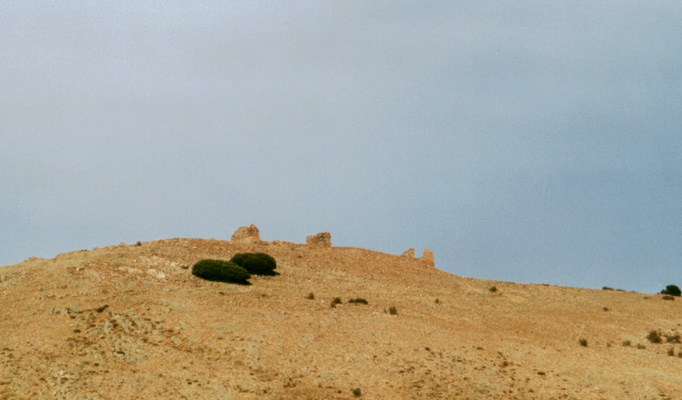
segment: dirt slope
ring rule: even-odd
[[[473,280],[448,274],[411,258],[352,248],[314,248],[283,242],[244,244],[216,240],[173,239],[62,254],[53,259],[31,259],[16,265],[0,268],[0,399],[383,399],[682,399],[682,344],[666,342],[682,331],[682,301],[664,301],[660,295]],[[242,251],[263,251],[277,258],[279,277],[253,277],[251,287],[199,280],[190,274],[192,264],[203,258],[228,258]],[[655,344],[646,339],[651,330],[661,331],[663,344]],[[348,298],[365,298],[370,304],[348,304]],[[332,309],[331,300],[339,296],[344,302]]]

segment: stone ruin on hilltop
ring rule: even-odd
[[[308,247],[323,248],[331,248],[331,234],[328,232],[324,232],[306,237],[306,244]]]
[[[435,266],[434,257],[433,252],[431,251],[427,248],[424,249],[424,253],[422,258],[418,258],[415,257],[414,248],[410,248],[401,254],[402,257],[415,258],[421,262],[427,265],[434,266]]]
[[[231,241],[239,243],[261,243],[260,234],[258,228],[252,224],[248,226],[243,226],[237,229],[232,236]],[[306,237],[306,246],[312,248],[332,248],[330,232],[323,232],[312,235]],[[420,258],[415,258],[414,249],[411,248],[401,254],[401,256],[415,259],[429,266],[435,266],[433,252],[426,248],[424,250],[424,255]]]
[[[231,241],[241,243],[257,243],[261,242],[259,231],[255,225],[251,224],[252,225],[240,227],[236,230],[232,236]]]

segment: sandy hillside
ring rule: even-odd
[[[65,253],[51,259],[30,259],[19,264],[0,268],[0,399],[541,399],[682,399],[682,344],[676,343],[682,331],[682,300],[663,300],[661,295],[486,281],[464,278],[446,273],[419,259],[360,249],[303,245],[284,242],[247,242],[191,239],[172,239]],[[248,251],[264,251],[277,259],[279,277],[252,277],[250,286],[204,281],[191,275],[191,265],[203,258],[229,259],[235,253]],[[646,337],[652,329],[659,332],[663,343],[653,343]],[[348,304],[350,298],[365,298],[369,304]],[[334,297],[341,297],[343,303],[331,308]]]

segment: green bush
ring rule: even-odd
[[[275,271],[276,267],[276,262],[274,258],[267,254],[263,253],[239,253],[232,257],[230,261],[238,265],[243,268],[251,274],[256,275],[270,275],[268,276],[280,275]]]
[[[662,339],[660,335],[656,330],[653,330],[647,335],[647,339],[652,343],[661,343],[662,341]]]
[[[233,262],[222,260],[205,259],[198,262],[192,267],[192,274],[200,278],[211,281],[217,281],[247,285],[251,284],[247,281],[251,276],[248,271]]]
[[[682,294],[682,292],[678,286],[674,285],[668,285],[665,289],[661,291],[661,294],[663,294],[680,297]]]

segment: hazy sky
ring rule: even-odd
[[[32,256],[50,258],[61,252],[176,237],[229,239],[238,226],[256,223],[263,239],[303,243],[307,235],[329,230],[334,245],[361,247],[396,254],[410,248],[434,250],[437,268],[468,277],[596,288],[604,286],[654,293],[670,283],[682,285],[682,5],[673,1],[284,1],[52,1],[4,0],[0,4],[0,265],[12,264]]]

